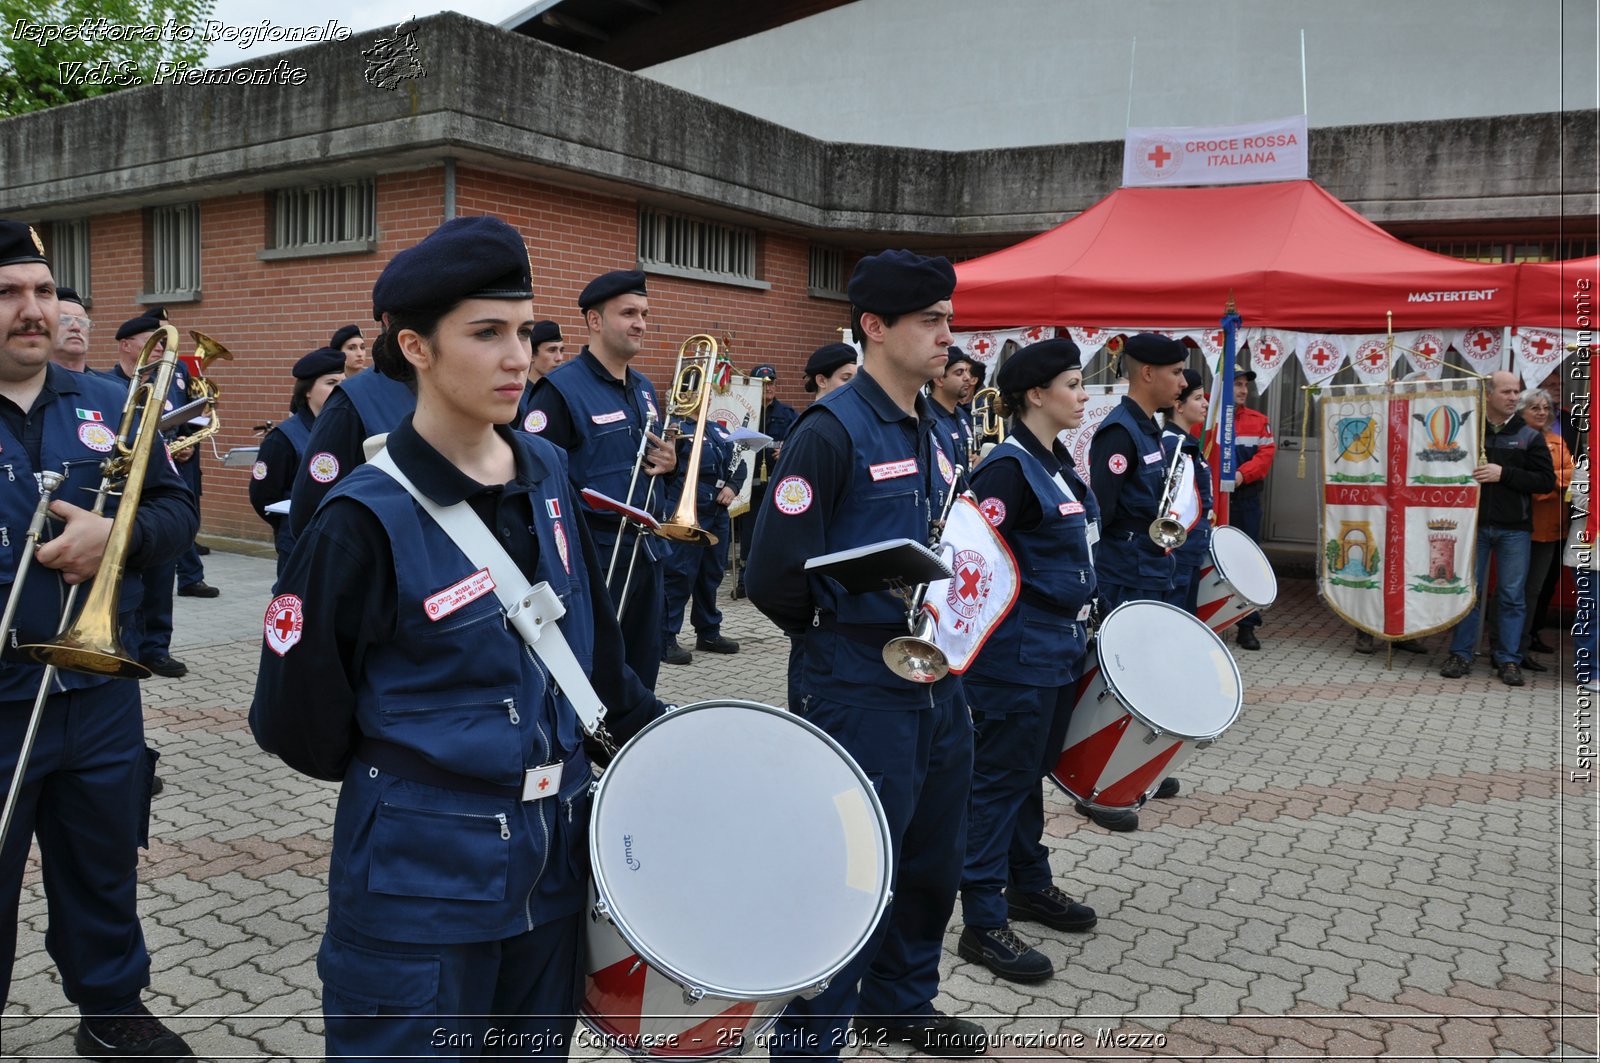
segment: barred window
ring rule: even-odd
[[[273,215],[273,247],[279,251],[367,243],[376,239],[376,196],[375,179],[368,178],[336,184],[279,190],[276,194]]]
[[[669,267],[702,273],[751,280],[756,280],[756,233],[752,230],[641,207],[638,219],[638,256],[643,267]]]
[[[1538,262],[1586,257],[1596,254],[1597,241],[1590,239],[1580,239],[1562,240],[1555,239],[1508,242],[1501,240],[1416,240],[1417,245],[1429,251],[1468,261],[1497,264],[1501,263]]]
[[[200,291],[200,211],[198,202],[172,206],[152,208],[150,215],[151,239],[151,294],[159,296],[191,295]]]
[[[51,228],[51,260],[52,272],[58,285],[75,289],[85,301],[92,299],[90,268],[89,239],[89,223],[87,219],[53,222]]]
[[[839,250],[816,246],[809,248],[808,263],[808,294],[818,297],[846,298],[846,279],[844,271],[845,254]]]

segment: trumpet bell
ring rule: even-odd
[[[936,622],[928,612],[921,612],[911,633],[891,639],[883,648],[882,657],[885,664],[895,675],[912,682],[931,684],[949,675],[949,660],[934,642]]]
[[[657,535],[675,542],[703,545],[714,545],[719,541],[717,536],[695,525],[668,520],[661,523],[656,531]]]
[[[1152,522],[1149,528],[1149,536],[1155,544],[1169,551],[1181,546],[1187,539],[1187,530],[1178,520],[1168,517],[1161,517]]]
[[[24,645],[20,648],[36,661],[62,670],[132,679],[148,679],[153,673],[124,650],[114,631],[101,630],[99,624],[80,624],[49,643]]]

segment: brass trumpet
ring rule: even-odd
[[[975,434],[980,438],[994,437],[996,442],[1005,442],[1004,420],[998,413],[999,390],[994,387],[985,387],[974,394],[972,401],[972,410]]]
[[[1183,544],[1187,536],[1187,529],[1172,515],[1179,485],[1179,474],[1182,458],[1182,445],[1181,440],[1176,447],[1172,462],[1168,470],[1156,517],[1151,523],[1148,529],[1149,536],[1154,543],[1169,553]]]
[[[918,586],[908,601],[908,634],[889,639],[881,651],[882,661],[897,677],[918,683],[934,683],[949,674],[950,664],[948,657],[936,642],[938,624],[933,615],[923,608],[930,584],[925,583]],[[944,526],[960,493],[956,486],[966,469],[957,464],[950,489],[932,532],[930,546],[936,553],[940,552]]]

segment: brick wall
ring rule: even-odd
[[[372,339],[370,290],[391,255],[415,243],[441,222],[444,208],[444,170],[439,167],[377,177],[378,249],[375,253],[260,261],[256,256],[268,240],[271,194],[253,193],[201,202],[202,301],[167,305],[189,351],[188,329],[198,329],[230,348],[234,360],[213,364],[211,376],[220,388],[218,452],[259,442],[253,425],[286,417],[293,363],[344,323],[357,322]],[[849,319],[846,303],[807,296],[808,242],[801,237],[766,234],[761,243],[759,276],[773,286],[767,291],[661,276],[650,277],[652,318],[639,368],[664,388],[681,341],[698,331],[730,336],[734,362],[744,371],[763,361],[778,366],[780,397],[800,408],[808,401],[800,383],[805,359],[816,346],[835,340]],[[637,202],[478,169],[457,167],[457,214],[498,214],[526,235],[534,263],[535,314],[559,321],[574,353],[586,335],[575,302],[584,284],[601,272],[635,265]],[[116,361],[115,329],[122,321],[143,311],[135,298],[146,289],[146,240],[142,211],[93,216],[91,238],[94,331],[89,364],[104,370]],[[209,447],[202,456],[205,472],[201,527],[212,535],[269,541],[268,529],[247,503],[249,468],[224,468]]]

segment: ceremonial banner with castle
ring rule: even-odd
[[[1450,627],[1470,610],[1474,601],[1474,557],[1479,487],[1470,474],[1477,465],[1482,418],[1477,380],[1441,380],[1341,388],[1320,400],[1323,477],[1319,586],[1324,597],[1337,614],[1359,628],[1391,639],[1421,635]]]

